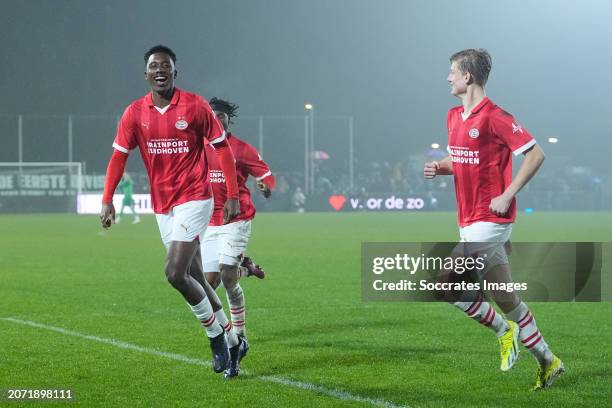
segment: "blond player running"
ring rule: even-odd
[[[544,153],[535,140],[511,115],[493,103],[485,94],[485,87],[492,64],[490,55],[484,49],[468,49],[456,53],[450,58],[451,66],[447,80],[451,86],[451,93],[461,100],[461,105],[450,110],[447,115],[448,143],[449,156],[441,161],[425,163],[424,176],[430,180],[439,175],[454,175],[461,241],[468,243],[478,243],[476,248],[484,249],[492,255],[486,279],[507,282],[512,281],[504,243],[509,241],[516,214],[516,195],[536,173],[544,160]],[[564,366],[560,359],[552,353],[537,326],[533,315],[526,304],[519,299],[516,293],[492,293],[494,300],[505,314],[505,318],[477,292],[464,293],[459,300],[452,303],[470,317],[493,330],[499,338],[501,357],[501,370],[506,371],[512,368],[518,357],[518,338],[533,355],[539,364],[534,390],[546,388],[564,371]],[[521,155],[525,157],[516,176],[512,179],[512,155]]]

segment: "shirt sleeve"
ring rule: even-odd
[[[130,150],[134,149],[137,145],[136,134],[135,136],[133,116],[131,106],[128,106],[124,112],[118,124],[117,133],[113,143],[113,148],[128,155]]]
[[[124,172],[128,156],[128,155],[121,152],[120,150],[116,149],[111,156],[107,169],[102,202],[105,203],[112,203],[114,193],[119,183]]]
[[[450,134],[451,125],[453,109],[450,109],[447,113],[446,122],[446,126],[447,134]]]
[[[260,181],[267,177],[272,175],[271,171],[268,165],[261,157],[257,151],[254,147],[249,145],[245,145],[245,147],[242,151],[244,157],[237,158],[237,162],[238,162],[247,170],[248,174],[255,178],[256,180]]]
[[[227,191],[227,199],[239,199],[239,188],[237,182],[236,162],[231,148],[227,141],[228,140],[223,140],[215,145],[215,151],[218,162],[225,178]]]
[[[500,143],[507,146],[513,153],[516,157],[521,154],[536,144],[536,141],[530,133],[518,123],[512,115],[504,111],[500,111],[491,116],[491,125],[493,133]]]
[[[208,102],[201,98],[202,104],[200,107],[200,111],[202,116],[202,131],[205,139],[212,145],[220,142],[226,139],[226,134],[223,126],[214,113]]]
[[[447,113],[446,122],[447,140],[446,151],[447,151],[449,155],[451,155],[450,140],[450,134],[452,126],[452,119],[453,109],[450,109]]]

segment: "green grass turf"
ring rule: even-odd
[[[207,368],[0,320],[0,388],[71,388],[77,396],[73,406],[102,407],[213,407],[229,406],[284,407],[369,406],[361,403],[260,380],[260,376],[271,375],[413,407],[607,406],[612,397],[611,303],[530,303],[546,340],[566,364],[567,373],[548,391],[530,392],[537,364],[524,349],[515,369],[505,374],[498,370],[498,345],[493,335],[445,303],[362,303],[360,291],[360,242],[365,241],[440,241],[457,239],[455,216],[449,213],[377,214],[258,214],[248,253],[266,268],[266,280],[243,279],[247,303],[248,335],[253,348],[242,365],[249,373],[230,383]],[[200,359],[209,359],[208,341],[180,296],[167,284],[163,272],[163,250],[153,216],[144,216],[141,225],[119,224],[102,234],[96,217],[69,215],[5,215],[0,220],[0,318],[9,316]],[[612,241],[612,213],[536,213],[519,217],[512,236],[515,241]],[[10,407],[34,405],[1,402]]]

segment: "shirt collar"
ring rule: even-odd
[[[178,87],[174,87],[174,91],[173,96],[171,100],[170,105],[177,105],[180,99],[180,95],[181,91]],[[149,92],[146,96],[146,100],[149,107],[153,107],[154,105],[152,97],[152,92]]]
[[[470,116],[471,116],[478,113],[482,108],[487,105],[490,101],[488,97],[484,97],[482,101],[471,110]],[[464,108],[462,107],[460,112],[463,113],[464,113]]]

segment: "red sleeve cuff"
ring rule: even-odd
[[[270,174],[271,175],[267,176],[261,180],[271,191],[274,190],[276,182],[274,175]]]

